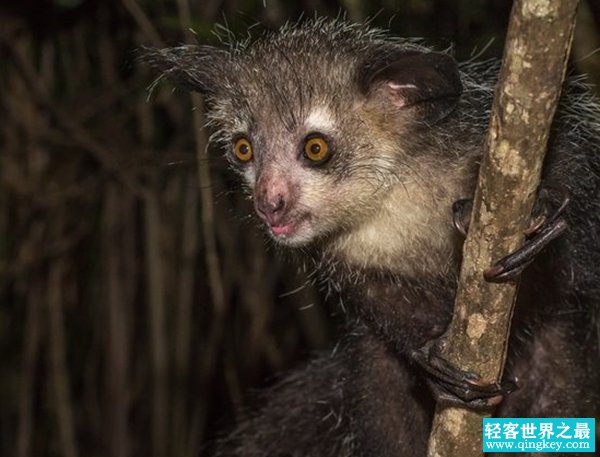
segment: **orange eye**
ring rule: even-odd
[[[315,136],[307,139],[304,146],[304,154],[306,158],[313,162],[318,163],[323,161],[328,158],[330,151],[329,144],[323,137],[319,136]]]
[[[235,143],[234,148],[234,152],[237,159],[243,162],[247,162],[252,159],[253,153],[252,146],[249,140],[245,138],[239,138]]]

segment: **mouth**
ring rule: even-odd
[[[303,216],[292,220],[278,222],[275,224],[268,224],[271,234],[276,241],[286,244],[301,244],[310,239],[310,235],[306,229],[308,228],[305,223],[309,216]]]
[[[278,236],[284,236],[293,235],[296,229],[295,225],[293,224],[284,224],[280,225],[274,225],[270,226],[273,235]]]

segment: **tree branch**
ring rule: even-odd
[[[447,344],[444,350],[445,358],[463,370],[480,374],[484,382],[497,382],[501,380],[517,287],[516,283],[493,284],[485,281],[482,274],[485,269],[522,245],[533,205],[552,120],[558,101],[572,39],[577,1],[516,0],[513,6],[500,78],[493,104],[487,143],[487,151],[482,161],[469,232],[464,248],[464,256],[453,318],[447,333]],[[429,444],[429,456],[481,456],[481,414],[464,409],[438,407]]]

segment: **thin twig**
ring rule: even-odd
[[[124,203],[122,199],[120,187],[115,183],[109,183],[106,187],[103,219],[104,223],[104,276],[107,283],[106,291],[107,321],[107,335],[106,380],[107,392],[106,397],[109,407],[106,431],[110,457],[125,457],[130,454],[130,442],[128,430],[129,394],[127,386],[129,361],[129,339],[127,327],[127,315],[129,308],[125,295],[126,284],[134,278],[126,276],[122,264],[123,251],[121,230]]]
[[[43,299],[42,287],[40,283],[40,277],[38,276],[28,284],[27,295],[27,317],[24,328],[24,336],[22,374],[22,380],[20,384],[19,424],[17,442],[17,457],[31,457],[34,427],[34,417],[33,408],[35,395],[36,381],[35,371],[38,360],[41,336],[41,303]]]
[[[184,195],[182,206],[183,222],[181,229],[181,242],[180,249],[181,255],[179,263],[180,267],[177,289],[178,297],[175,320],[174,345],[174,370],[175,382],[172,417],[173,445],[172,455],[192,456],[194,450],[185,447],[189,445],[186,426],[188,409],[186,400],[188,381],[190,374],[190,350],[192,330],[192,311],[196,280],[196,261],[198,257],[198,192],[195,173],[188,172],[183,175]]]
[[[64,457],[77,457],[78,453],[76,445],[72,403],[70,396],[70,385],[67,367],[66,344],[66,337],[63,310],[63,304],[64,296],[63,292],[66,261],[60,258],[50,268],[48,283],[48,304],[49,330],[51,371],[55,397],[54,397],[57,416],[57,420],[60,439],[61,453]]]

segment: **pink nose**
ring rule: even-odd
[[[292,197],[288,181],[279,175],[265,174],[258,179],[255,190],[255,209],[258,215],[270,225],[275,226],[281,225],[287,214]]]

